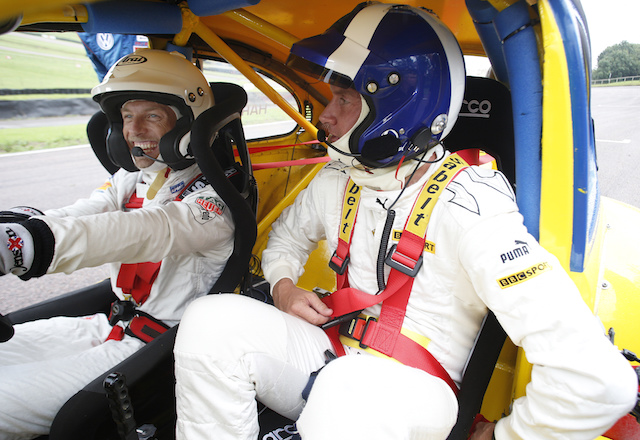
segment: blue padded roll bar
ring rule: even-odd
[[[535,238],[539,239],[540,199],[541,183],[541,146],[542,124],[542,82],[536,35],[532,26],[529,11],[529,4],[522,0],[499,12],[495,19],[494,24],[499,37],[502,41],[507,68],[512,99],[514,119],[514,132],[516,155],[516,183],[517,201],[525,223],[529,231]]]
[[[210,0],[189,0],[188,4],[191,11],[198,16],[209,16],[216,15],[235,9],[251,6],[258,4],[261,0],[218,0],[214,1]]]
[[[94,33],[104,32],[122,34],[176,34],[182,30],[182,15],[179,7],[173,4],[142,1],[108,1],[85,4],[88,12],[88,22],[82,24],[83,31]],[[139,19],[144,16],[144,20]]]
[[[494,19],[498,12],[487,0],[466,0],[466,4],[468,11],[472,18],[473,22],[482,42],[483,47],[490,61],[497,80],[505,84],[509,84],[508,74],[503,52],[502,43],[493,24]]]

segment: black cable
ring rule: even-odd
[[[384,279],[384,263],[386,259],[386,251],[391,230],[395,217],[395,212],[392,208],[401,197],[407,186],[404,184],[399,194],[392,204],[387,208],[387,214],[379,248],[376,265],[376,275],[379,292],[382,292],[386,287]],[[417,163],[407,182],[411,181],[417,171],[423,163],[433,163],[423,160],[428,151],[426,149],[421,158],[413,158]]]
[[[388,210],[379,248],[376,267],[376,272],[378,287],[379,292],[383,291],[386,287],[384,279],[384,262],[386,258],[386,250],[390,234],[395,217],[395,210]]]

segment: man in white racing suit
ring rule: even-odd
[[[453,35],[428,12],[413,7],[372,3],[360,5],[323,34],[300,41],[292,47],[288,65],[329,82],[334,96],[320,117],[332,159],[274,224],[262,261],[277,309],[233,295],[201,298],[186,310],[175,346],[178,408],[177,439],[256,439],[258,429],[255,399],[296,422],[301,439],[446,439],[455,422],[458,408],[455,392],[484,315],[491,309],[513,342],[523,347],[534,368],[526,396],[515,401],[510,414],[497,422],[480,425],[472,439],[593,439],[602,433],[634,406],[638,384],[633,370],[609,340],[560,263],[527,232],[508,180],[499,172],[474,166],[466,167],[459,156],[449,154],[440,143],[455,121],[462,102],[465,77],[462,55]],[[295,286],[311,251],[326,238],[342,289],[325,299]],[[346,301],[371,300],[359,316],[323,331],[320,326],[343,314],[343,304],[333,297],[346,292]],[[398,256],[405,234],[419,238],[419,258]],[[412,278],[406,306],[394,300],[405,292],[402,288],[379,305],[375,296],[384,297],[397,283]],[[310,374],[319,369],[306,403],[302,396]],[[402,88],[404,78],[421,71],[413,87]],[[339,328],[339,342],[333,345],[330,330]],[[419,237],[414,226],[427,226],[425,238]],[[410,365],[419,354],[426,361]],[[333,361],[330,353],[347,353]],[[418,34],[430,41],[415,41]],[[397,361],[408,358],[408,367]],[[401,351],[410,345],[408,357]],[[230,336],[219,337],[223,328]]]
[[[120,169],[88,198],[64,208],[50,210],[41,215],[27,208],[24,223],[3,223],[0,229],[6,240],[13,238],[15,252],[3,254],[1,272],[19,275],[24,279],[59,272],[70,273],[78,269],[110,263],[112,289],[119,299],[109,318],[101,313],[80,318],[58,317],[16,325],[14,337],[0,346],[0,436],[3,440],[30,438],[47,433],[57,412],[68,399],[98,376],[128,357],[157,335],[178,323],[187,305],[196,298],[209,293],[233,250],[234,226],[230,212],[192,159],[181,158],[170,163],[162,146],[178,151],[196,116],[214,105],[211,88],[199,69],[179,53],[156,50],[141,50],[120,60],[92,93],[110,122],[110,139],[111,156],[123,162]]]

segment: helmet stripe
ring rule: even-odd
[[[381,4],[368,7],[356,14],[345,30],[344,35],[346,37],[342,44],[330,55],[325,66],[328,69],[337,71],[349,77],[353,80],[370,53],[368,47],[378,26],[388,11],[389,5]]]
[[[327,69],[334,70],[354,80],[356,75],[367,58],[370,52],[369,50],[346,38],[343,43],[330,55],[325,66]]]
[[[384,4],[380,4],[371,6],[360,11],[352,20],[344,32],[344,36],[358,43],[364,47],[368,47],[371,40],[380,23],[385,16],[390,7]]]

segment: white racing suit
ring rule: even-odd
[[[632,368],[605,336],[605,331],[583,301],[578,290],[555,257],[541,247],[524,227],[510,185],[501,173],[472,166],[456,176],[437,201],[427,231],[423,265],[415,279],[402,326],[429,338],[428,349],[458,384],[483,316],[491,309],[514,343],[522,346],[534,368],[526,396],[515,401],[510,415],[497,422],[496,439],[590,439],[598,436],[634,406],[638,384]],[[255,439],[258,431],[254,397],[281,414],[296,420],[303,439],[353,438],[396,439],[445,439],[456,419],[457,403],[446,383],[421,371],[370,355],[349,356],[359,350],[346,348],[349,355],[330,362],[319,374],[304,410],[301,393],[309,373],[324,365],[324,351],[332,347],[321,329],[275,309],[259,304],[249,306],[247,298],[200,298],[185,312],[175,348],[176,362],[179,439]],[[348,172],[339,163],[329,163],[274,224],[268,247],[263,254],[263,270],[271,286],[284,277],[297,281],[309,254],[319,240],[327,239],[331,253],[335,251]],[[401,191],[376,191],[363,187],[351,244],[348,277],[350,286],[374,295],[378,290],[375,267],[387,210]],[[418,182],[408,187],[392,208],[396,213],[393,231],[402,231],[419,191],[438,166],[436,162]],[[379,304],[363,312],[378,317]],[[221,328],[229,332],[223,338]]]
[[[69,207],[47,211],[44,216],[34,218],[43,221],[51,230],[55,239],[55,249],[48,273],[61,272],[70,273],[78,269],[116,261],[110,266],[112,287],[119,299],[128,300],[116,284],[121,263],[154,262],[162,260],[159,272],[152,285],[149,297],[138,309],[171,326],[178,323],[186,307],[192,300],[209,292],[233,250],[234,227],[229,211],[210,185],[197,181],[189,188],[190,183],[200,175],[199,167],[194,165],[186,169],[169,172],[166,180],[153,199],[144,197],[157,173],[118,171],[100,188],[94,191],[88,199],[82,199]],[[60,317],[16,325],[14,338],[0,346],[0,440],[30,438],[48,433],[51,422],[64,402],[92,380],[142,347],[145,343],[135,337],[127,335],[120,341],[107,339],[112,329],[105,314],[80,318]],[[130,210],[123,206],[131,201],[133,192],[142,199],[142,208]],[[180,202],[175,200],[178,195],[184,196]]]

